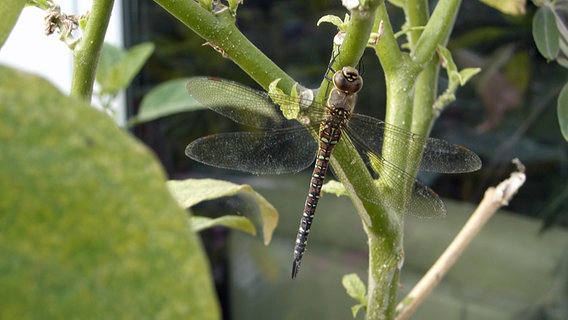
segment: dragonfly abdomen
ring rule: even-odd
[[[322,187],[329,164],[329,160],[334,147],[338,142],[341,136],[341,131],[342,121],[333,121],[333,119],[325,120],[320,131],[319,146],[306,200],[304,210],[301,218],[294,250],[294,257],[292,273],[294,279],[299,271],[301,260],[306,248],[307,240],[315,213],[320,196]]]

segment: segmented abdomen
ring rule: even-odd
[[[294,257],[292,273],[292,278],[295,278],[299,270],[301,260],[307,244],[307,240],[318,202],[324,180],[329,164],[329,160],[333,149],[338,142],[341,136],[341,124],[328,120],[323,124],[319,134],[319,146],[306,200],[305,207],[301,219],[294,250]]]

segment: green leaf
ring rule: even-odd
[[[96,75],[96,79],[100,86],[102,94],[115,94],[119,91],[126,88],[143,66],[154,50],[154,45],[151,43],[144,43],[134,46],[127,51],[107,43],[104,43]]]
[[[455,93],[459,85],[460,86],[464,86],[469,79],[481,71],[481,68],[467,68],[459,71],[453,59],[450,51],[446,48],[438,44],[437,50],[442,66],[446,69],[448,78],[449,79],[448,88],[438,97],[433,106],[435,110],[442,110],[444,106],[455,100]]]
[[[294,102],[290,102],[287,100],[285,101],[277,96],[283,96],[288,95],[284,91],[278,88],[278,84],[281,79],[280,78],[273,81],[269,84],[269,88],[268,93],[272,100],[278,101],[276,104],[280,105],[280,109],[283,115],[287,119],[297,119],[300,113],[300,99],[298,99],[297,87],[297,83],[294,83],[290,95],[293,99],[291,100]]]
[[[533,19],[533,37],[537,47],[542,56],[543,56],[548,60],[552,60],[556,58],[559,50],[559,32],[557,28],[555,16],[551,8],[545,6],[538,9]]]
[[[36,76],[0,66],[0,151],[0,289],[0,319],[83,319],[96,317],[114,319],[155,318],[182,319],[221,319],[208,265],[198,239],[187,227],[187,213],[177,205],[166,187],[164,171],[149,150],[120,128],[106,115],[80,100],[63,95],[51,84]]]
[[[245,217],[237,216],[232,216],[228,215],[217,218],[212,218],[199,216],[195,216],[191,217],[191,225],[193,230],[197,232],[202,231],[209,228],[217,226],[223,226],[243,231],[248,233],[252,235],[256,235],[256,229],[250,220]]]
[[[481,2],[498,10],[503,13],[516,16],[525,14],[526,10],[526,0],[505,0],[507,1],[501,0],[480,0]]]
[[[195,100],[189,95],[185,85],[188,79],[186,78],[181,78],[162,83],[145,95],[140,105],[139,113],[134,117],[129,120],[129,125],[134,125],[154,120],[163,117],[178,113],[206,109],[205,107]]]
[[[225,181],[210,179],[189,179],[181,181],[168,181],[168,186],[174,197],[182,207],[187,208],[191,207],[201,202],[231,196],[239,195],[246,204],[247,211],[241,213],[256,225],[256,227],[262,231],[264,242],[266,245],[270,243],[273,232],[276,227],[278,220],[278,214],[275,208],[260,195],[247,185],[238,185]]]
[[[0,48],[2,47],[12,30],[22,10],[26,4],[26,0],[0,0],[0,8],[2,8],[0,11]]]
[[[342,21],[338,16],[332,15],[325,15],[318,20],[317,25],[318,26],[322,23],[329,23],[334,25],[341,31],[345,31],[345,27],[346,28],[349,21],[349,16],[347,15],[346,14],[345,21]]]
[[[347,196],[349,195],[343,184],[340,182],[335,180],[331,180],[324,184],[322,188],[322,192],[334,194],[337,196]]]
[[[564,86],[559,95],[557,103],[557,113],[559,121],[560,128],[564,139],[568,141],[568,83],[564,85]]]
[[[479,68],[467,68],[460,70],[458,74],[458,78],[460,86],[464,86],[470,79],[481,71],[481,69]]]
[[[367,301],[366,290],[365,285],[358,276],[357,274],[349,274],[342,277],[342,284],[346,290],[347,294],[354,299],[359,302],[359,304],[352,306],[352,311],[354,319],[355,318],[359,310],[366,307]]]
[[[353,318],[356,318],[357,315],[360,309],[361,310],[364,306],[361,304],[355,304],[357,305],[353,305],[351,308]]]

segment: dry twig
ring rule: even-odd
[[[512,161],[517,167],[517,171],[512,173],[509,178],[503,181],[496,187],[491,187],[486,191],[483,199],[462,229],[452,242],[425,275],[416,285],[403,301],[397,307],[397,316],[396,320],[403,320],[408,318],[417,308],[440,282],[445,275],[455,263],[460,255],[489,219],[500,207],[507,205],[513,196],[524,183],[526,178],[524,171],[524,165],[516,158]]]

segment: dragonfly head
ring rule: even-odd
[[[333,77],[333,82],[335,87],[343,92],[347,94],[354,94],[358,92],[362,87],[363,81],[357,69],[347,66],[336,72]]]

